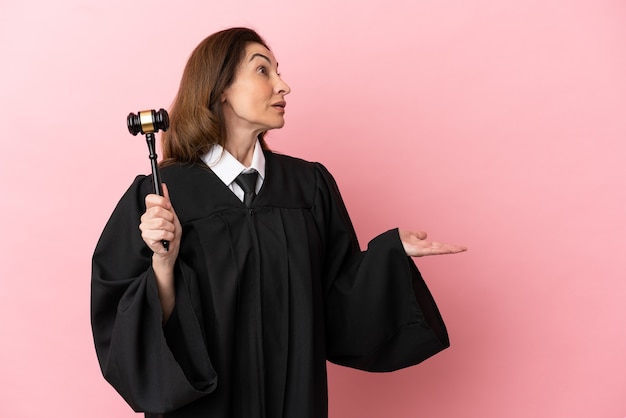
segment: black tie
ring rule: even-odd
[[[257,171],[253,171],[248,173],[242,173],[234,180],[241,188],[244,192],[244,198],[243,203],[248,207],[250,207],[255,196],[255,192],[258,173]]]

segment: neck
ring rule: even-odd
[[[234,157],[245,166],[248,167],[251,165],[255,146],[257,139],[257,133],[250,135],[229,135],[224,148]]]

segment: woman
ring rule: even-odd
[[[418,363],[449,346],[446,329],[429,291],[409,257],[460,252],[465,248],[427,241],[425,233],[391,230],[370,241],[368,250],[362,253],[334,180],[323,165],[269,152],[263,137],[268,130],[283,127],[288,85],[281,79],[274,54],[254,31],[237,27],[211,35],[196,48],[189,59],[170,115],[171,129],[163,135],[163,164],[164,198],[151,193],[150,177],[137,177],[116,208],[102,234],[93,257],[92,296],[92,325],[98,357],[104,376],[136,411],[145,411],[147,417],[327,417],[326,360],[369,371],[389,371]],[[162,240],[169,240],[169,251],[163,247]]]

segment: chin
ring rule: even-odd
[[[274,129],[278,129],[282,128],[285,124],[285,122],[286,121],[282,120],[281,121],[274,123],[270,125],[268,125],[268,130]]]
[[[271,120],[266,120],[262,122],[259,122],[258,125],[260,127],[265,131],[282,128],[285,124],[285,120],[283,118],[277,119],[278,118]]]

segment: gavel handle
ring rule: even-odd
[[[155,149],[155,140],[154,133],[146,133],[146,141],[148,146],[149,152],[149,156],[151,163],[152,174],[153,184],[153,189],[154,193],[163,196],[163,189],[160,177],[157,161],[157,155]],[[169,241],[166,240],[162,240],[162,245],[167,252],[169,249]]]

